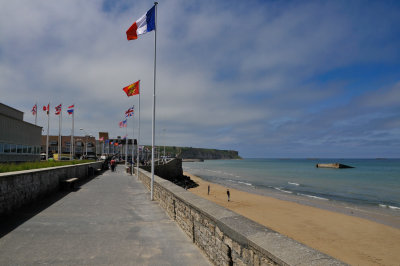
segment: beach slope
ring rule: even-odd
[[[198,187],[190,189],[191,192],[218,204],[295,240],[352,265],[400,265],[400,230],[392,227],[356,217],[303,205],[293,202],[285,201],[266,196],[262,196],[229,188],[231,201],[227,201],[226,187],[205,181],[198,177],[184,171],[184,173],[197,183]],[[210,196],[206,193],[210,184]]]

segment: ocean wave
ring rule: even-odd
[[[250,183],[244,182],[243,181],[239,181],[228,179],[226,180],[233,183],[243,184],[249,186],[254,186]]]
[[[300,186],[300,184],[292,182],[288,182],[289,185]]]
[[[237,183],[246,185],[251,186],[253,185],[250,183],[239,181],[237,181]]]
[[[383,204],[379,204],[379,207],[392,209],[395,210],[400,210],[400,207],[394,206]]]
[[[309,195],[307,194],[297,193],[297,195],[299,195],[312,198],[321,200],[325,200],[328,201],[329,199],[321,197]]]
[[[292,194],[293,192],[285,190],[282,189],[277,187],[272,187],[275,189],[282,192]]]

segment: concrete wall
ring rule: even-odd
[[[216,265],[346,265],[327,255],[308,247],[237,214],[181,188],[168,181],[155,176],[154,189],[154,197],[169,215],[182,229],[188,236],[208,257]],[[139,178],[148,189],[150,188],[150,180],[151,174],[145,170],[139,169]]]
[[[176,178],[182,178],[183,174],[182,163],[182,159],[178,158],[173,158],[175,159],[169,159],[167,163],[158,165],[155,162],[155,175],[157,175],[162,178],[170,180],[174,180]],[[140,169],[141,168],[148,172],[151,172],[151,167],[150,165],[148,166],[140,166]]]
[[[64,166],[13,172],[5,173],[0,173],[0,216],[8,213],[38,198],[54,192],[59,189],[60,181],[66,179],[74,177],[81,178],[87,178],[91,173],[90,168],[95,169],[101,169],[102,162],[95,162],[83,164]]]

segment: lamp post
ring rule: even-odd
[[[85,136],[85,155],[87,158],[87,153],[88,141],[88,137],[92,137],[92,135],[88,135],[84,129],[82,128],[79,129],[84,132]]]
[[[165,149],[166,137],[165,133],[166,129],[164,128],[163,127],[163,131],[164,143],[164,152],[163,156],[164,154],[163,159],[164,163],[166,160],[165,153]]]

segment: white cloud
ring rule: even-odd
[[[199,1],[190,2],[177,0],[159,2],[157,62],[157,129],[166,128],[166,140],[170,145],[220,147],[236,147],[246,155],[268,155],[281,154],[280,147],[290,156],[290,144],[298,154],[309,152],[313,138],[333,139],[344,132],[348,138],[357,136],[360,130],[355,130],[350,123],[367,111],[366,117],[382,129],[389,124],[384,118],[398,113],[398,85],[391,87],[394,81],[380,77],[386,90],[382,93],[370,88],[359,97],[350,93],[348,77],[339,76],[331,79],[320,79],[320,75],[339,69],[365,64],[397,64],[399,57],[394,53],[399,44],[397,30],[391,26],[398,22],[399,9],[376,3],[369,5],[354,4],[353,11],[347,9],[347,4],[310,2],[295,3]],[[99,1],[11,1],[3,2],[0,11],[0,99],[4,103],[27,112],[25,120],[34,121],[29,112],[36,100],[40,107],[51,100],[52,107],[62,102],[64,106],[76,103],[76,128],[85,128],[93,134],[99,131],[109,131],[112,136],[125,134],[117,125],[127,108],[134,103],[138,109],[138,97],[127,98],[122,91],[122,87],[141,79],[141,134],[143,141],[150,144],[153,80],[154,33],[145,34],[137,41],[126,41],[125,30],[150,7],[150,2],[113,1],[104,5]],[[386,114],[374,115],[375,108],[393,106]],[[53,116],[51,134],[57,134],[57,119]],[[68,135],[70,122],[65,118],[63,132]],[[46,118],[42,111],[38,122],[45,126]],[[390,134],[397,123],[392,123]]]

